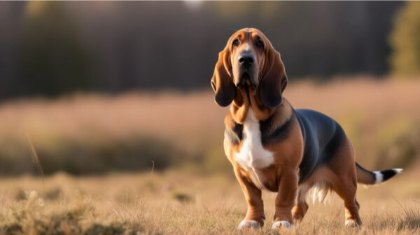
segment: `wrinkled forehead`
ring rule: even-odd
[[[257,37],[261,38],[263,40],[268,42],[268,40],[264,34],[260,31],[258,29],[252,28],[244,28],[235,32],[229,39],[229,41],[231,41],[235,39],[238,39],[242,41],[245,41],[256,38]]]

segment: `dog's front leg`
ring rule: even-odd
[[[254,228],[255,229],[259,228],[263,226],[265,217],[264,213],[264,209],[261,190],[257,187],[246,177],[238,166],[234,168],[234,171],[237,179],[243,192],[245,198],[247,203],[247,212],[245,218],[239,223],[238,229]]]
[[[274,221],[271,229],[278,229],[282,227],[288,228],[291,227],[292,221],[292,215],[291,211],[294,205],[297,191],[298,183],[298,175],[297,171],[291,170],[287,170],[282,173],[279,186],[277,195],[275,201],[275,210]]]

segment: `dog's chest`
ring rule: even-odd
[[[243,138],[241,147],[238,152],[235,153],[234,158],[240,165],[244,170],[248,171],[252,179],[256,185],[262,187],[263,176],[259,170],[268,167],[274,163],[273,153],[265,149],[264,148],[261,141],[261,137],[260,126],[259,121],[255,117],[252,111],[253,110],[249,110],[246,120],[243,125],[243,133],[242,131]]]

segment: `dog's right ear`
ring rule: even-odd
[[[235,96],[236,90],[235,86],[233,82],[232,73],[232,66],[230,61],[229,50],[227,46],[224,50],[219,53],[218,60],[216,63],[213,76],[211,80],[211,85],[215,93],[215,102],[219,105],[223,107],[227,106],[231,104]]]

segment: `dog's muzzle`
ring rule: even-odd
[[[254,87],[256,85],[253,77],[253,72],[255,59],[253,55],[249,52],[245,52],[240,55],[240,56],[238,60],[239,64],[239,73],[240,75],[236,85],[239,86],[246,86],[246,85]]]

